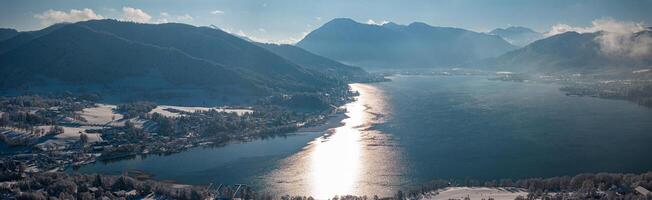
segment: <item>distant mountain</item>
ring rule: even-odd
[[[5,40],[13,37],[18,34],[18,31],[13,29],[1,28],[0,29],[0,41],[4,41]]]
[[[159,97],[166,96],[187,97],[201,93],[205,97],[213,99],[224,97],[252,97],[266,95],[276,92],[308,92],[317,91],[343,84],[336,80],[325,76],[314,70],[304,68],[265,49],[219,30],[182,24],[141,24],[111,20],[96,20],[55,26],[38,31],[21,33],[0,43],[0,91],[10,92],[31,91],[39,89],[49,92],[68,90],[112,91],[118,95],[123,95]]]
[[[422,23],[413,23],[406,26],[393,23],[388,23],[381,26],[359,23],[349,19],[335,19],[308,34],[304,39],[297,43],[297,46],[320,55],[348,64],[364,67],[404,68],[427,67],[443,67],[455,65],[473,60],[497,56],[503,53],[517,48],[497,36],[455,28],[441,27],[435,27]]]
[[[303,67],[314,70],[321,73],[325,76],[331,77],[335,79],[341,79],[345,81],[354,81],[361,82],[367,81],[371,76],[361,68],[343,64],[328,58],[314,54],[299,47],[293,45],[281,44],[254,43],[282,57]]]
[[[533,43],[515,51],[509,52],[496,58],[488,59],[475,64],[476,67],[489,67],[500,70],[521,71],[546,72],[603,72],[624,69],[629,70],[639,67],[646,67],[652,65],[652,58],[644,58],[640,59],[611,54],[603,52],[597,38],[603,32],[589,33],[566,32],[533,42]],[[652,32],[644,31],[634,35],[634,37],[652,37]]]
[[[544,38],[544,34],[535,31],[529,28],[517,26],[513,26],[506,28],[498,28],[493,30],[488,34],[496,35],[501,37],[512,44],[516,46],[522,47],[527,45],[537,40]]]

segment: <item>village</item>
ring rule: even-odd
[[[56,172],[96,162],[107,162],[118,159],[126,159],[141,155],[153,154],[162,155],[176,153],[195,147],[218,147],[236,141],[245,142],[251,140],[285,135],[301,128],[317,125],[327,120],[328,116],[336,112],[341,112],[337,106],[325,106],[310,112],[296,112],[285,107],[273,105],[278,100],[269,100],[263,105],[256,105],[248,107],[192,107],[159,105],[149,102],[135,102],[116,105],[95,103],[93,98],[77,97],[57,97],[20,96],[16,97],[3,97],[0,101],[1,106],[0,117],[0,162],[19,161],[23,167],[23,173]],[[334,95],[324,95],[327,102],[339,105],[351,100],[350,94],[347,92]],[[280,97],[281,101],[289,97],[285,95]]]

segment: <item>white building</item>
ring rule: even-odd
[[[644,188],[640,186],[639,186],[635,188],[636,191],[642,195],[651,195],[651,192],[645,188]]]

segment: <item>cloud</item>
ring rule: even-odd
[[[104,8],[102,9],[108,12],[116,12],[118,11],[114,8]]]
[[[127,21],[129,21],[141,23],[148,23],[153,18],[148,14],[140,9],[129,7],[124,7],[122,8],[123,14],[123,19]]]
[[[180,15],[176,17],[177,20],[182,21],[192,21],[194,19],[191,15],[187,14],[183,15]]]
[[[230,28],[226,27],[227,28],[220,29],[230,34],[256,42],[264,43],[277,44],[295,44],[309,34],[309,32],[308,31],[302,32],[298,36],[281,39],[272,39],[257,37],[251,34],[247,34],[247,33],[240,29],[236,31]],[[216,28],[218,27],[213,27]]]
[[[152,22],[155,23],[160,23],[177,22],[188,23],[194,20],[194,17],[188,14],[180,15],[173,15],[166,12],[162,12],[159,14],[159,18],[156,20]]]
[[[225,12],[221,10],[216,10],[209,12],[214,15],[220,14],[224,14]]]
[[[645,24],[641,23],[618,21],[611,18],[604,18],[600,19],[593,20],[591,26],[585,27],[575,27],[565,24],[555,24],[547,34],[549,36],[550,36],[566,32],[573,31],[580,33],[590,33],[602,31],[612,33],[618,33],[622,34],[627,33],[634,33],[639,32],[645,30]]]
[[[575,27],[565,24],[558,24],[553,26],[547,34],[549,36],[571,31],[574,31],[580,33],[590,33],[601,32],[594,40],[600,45],[601,52],[607,55],[632,58],[637,59],[643,59],[652,57],[652,35],[648,33],[638,34],[642,31],[646,30],[646,26],[642,23],[619,21],[609,18],[605,18],[601,19],[593,20],[591,26],[585,27]]]
[[[95,13],[92,9],[86,8],[81,10],[71,9],[69,12],[54,10],[51,9],[43,12],[44,13],[34,15],[34,17],[41,20],[41,24],[44,26],[52,25],[52,24],[64,22],[73,22],[90,20],[95,19],[103,19],[104,17]]]
[[[300,41],[308,35],[310,33],[307,31],[305,32],[300,33],[300,35],[293,37],[282,39],[277,40],[273,40],[269,41],[269,43],[282,44],[289,44],[293,45]]]
[[[371,19],[370,19],[365,23],[372,25],[383,25],[387,23],[388,23],[390,22],[385,20],[378,22],[377,22]]]
[[[228,33],[245,39],[248,40],[256,42],[265,42],[265,40],[260,38],[258,38],[252,35],[250,35],[246,33],[242,30],[234,31],[232,29],[228,28],[222,30]]]

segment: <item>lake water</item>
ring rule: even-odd
[[[560,92],[557,85],[547,84],[491,81],[481,76],[396,76],[389,82],[369,84],[353,84],[352,88],[360,92],[358,101],[346,105],[348,118],[343,121],[344,125],[322,133],[299,133],[293,136],[228,145],[221,148],[203,149],[199,148],[168,156],[152,156],[109,163],[98,163],[82,167],[79,172],[94,172],[119,174],[126,169],[139,169],[154,174],[154,178],[192,184],[223,183],[229,184],[246,183],[270,193],[309,195],[319,198],[327,198],[337,194],[391,195],[398,189],[436,179],[461,179],[470,178],[482,180],[507,178],[543,177],[575,174],[585,172],[642,172],[652,170],[652,110],[626,101],[610,100],[587,97],[569,97]]]

